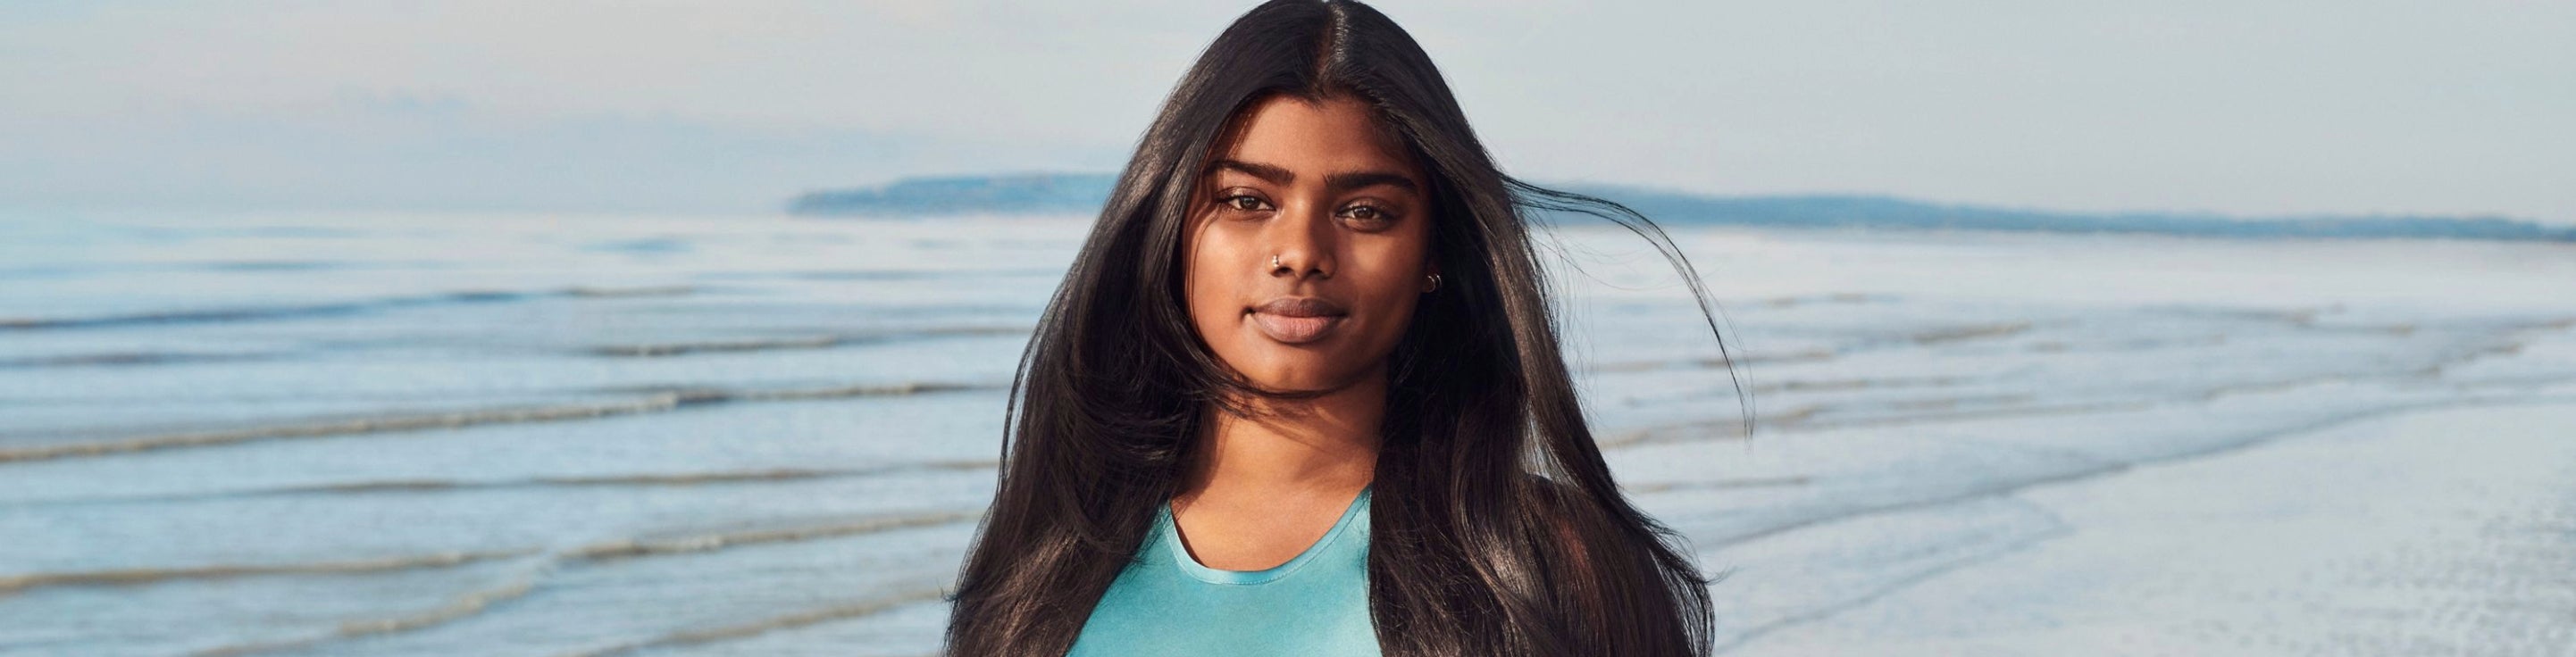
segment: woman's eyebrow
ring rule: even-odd
[[[1397,187],[1409,191],[1418,191],[1417,186],[1410,177],[1398,173],[1379,171],[1363,171],[1333,174],[1326,176],[1326,188],[1335,192],[1341,192],[1382,185]]]
[[[1385,185],[1418,192],[1418,186],[1409,175],[1389,171],[1357,171],[1331,174],[1325,177],[1327,189],[1337,193],[1374,186]],[[1272,165],[1246,162],[1232,159],[1218,159],[1211,163],[1211,169],[1232,170],[1259,178],[1274,184],[1286,185],[1293,182],[1296,176],[1285,168]]]
[[[1271,165],[1250,163],[1229,159],[1218,159],[1211,164],[1211,169],[1224,169],[1238,171],[1264,180],[1274,184],[1285,185],[1291,183],[1295,178],[1294,174],[1284,168]]]

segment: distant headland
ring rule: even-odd
[[[2576,227],[2547,225],[2503,216],[2388,215],[2316,215],[2245,217],[2207,213],[2134,212],[2088,213],[1932,203],[1878,195],[1799,195],[1719,196],[1602,185],[1572,185],[1561,188],[1619,202],[1665,225],[1729,225],[1790,228],[1887,228],[1896,229],[2146,233],[2239,238],[2426,238],[2576,242]],[[875,187],[811,192],[794,199],[787,208],[794,215],[924,217],[969,214],[1092,214],[1104,204],[1115,177],[1107,174],[1032,173],[908,178]]]

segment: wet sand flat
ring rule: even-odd
[[[2063,525],[2044,540],[1923,579],[1861,604],[1775,630],[1737,646],[1736,654],[2064,655],[2068,654],[2301,655],[2564,655],[2576,650],[2576,399],[2552,402],[2465,406],[2365,418],[2235,451],[2020,492],[2010,499]]]

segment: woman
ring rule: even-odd
[[[1614,204],[1530,186],[1503,175],[1485,153],[1428,56],[1389,19],[1361,3],[1273,0],[1245,14],[1220,35],[1182,79],[1147,132],[1023,355],[997,493],[953,593],[947,648],[954,655],[1695,655],[1708,653],[1712,621],[1705,580],[1676,536],[1621,497],[1587,429],[1549,315],[1548,297],[1525,223],[1534,211],[1583,211],[1616,219],[1657,243],[1708,307],[1696,276],[1654,225]]]

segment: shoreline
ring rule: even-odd
[[[2025,530],[1867,598],[1743,634],[1733,654],[2423,654],[2433,651],[2547,655],[2576,641],[2576,575],[2576,401],[2540,399],[2401,411],[2305,432],[2207,458],[2142,466],[2119,474],[2020,490],[1998,500],[2051,526]]]

